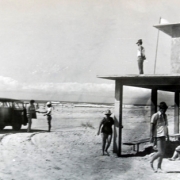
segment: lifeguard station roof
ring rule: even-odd
[[[126,86],[140,87],[142,88],[155,89],[160,90],[173,92],[180,91],[180,74],[160,75],[149,75],[145,74],[141,75],[135,75],[132,74],[128,75],[97,75],[98,78],[108,79],[110,80],[114,80],[119,82]]]
[[[175,23],[171,24],[166,24],[154,25],[154,27],[162,31],[170,36],[174,38],[175,37],[180,37],[180,23]]]

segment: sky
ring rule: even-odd
[[[114,102],[114,81],[97,78],[97,75],[111,75],[138,74],[137,61],[136,59],[137,47],[136,43],[138,39],[143,39],[147,59],[144,64],[144,68],[145,74],[154,74],[154,67],[157,37],[157,29],[152,26],[159,24],[159,18],[161,17],[172,23],[180,22],[180,13],[179,9],[180,5],[180,1],[176,0],[106,0],[6,0],[0,0],[0,60],[1,64],[0,69],[0,97],[4,97],[26,99],[36,99],[68,101]],[[157,59],[156,68],[156,74],[171,74],[170,58],[171,54],[171,37],[161,32],[160,31]],[[129,97],[129,93],[139,91],[135,89],[126,88],[125,96]]]

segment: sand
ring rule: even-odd
[[[153,173],[149,166],[149,162],[152,154],[148,154],[142,157],[138,156],[130,157],[117,157],[112,151],[112,143],[110,149],[110,156],[101,156],[101,136],[97,136],[97,128],[104,112],[107,108],[61,107],[55,107],[53,115],[52,128],[52,132],[48,133],[47,130],[47,123],[45,117],[38,113],[38,119],[33,120],[32,132],[26,133],[26,126],[19,132],[12,131],[10,126],[0,133],[0,149],[1,153],[0,160],[0,180],[66,180],[64,179],[80,180],[84,179],[91,180],[110,180],[133,180],[141,179],[145,180],[152,179],[160,179],[175,180],[180,178],[180,171],[179,169],[180,161],[170,161],[166,158],[164,158],[162,168],[170,173]],[[132,129],[133,136],[129,134],[126,137],[124,134],[124,139],[137,138],[142,134],[146,135],[146,132],[135,131],[139,124],[143,124],[146,130],[146,124],[148,127],[149,119],[148,108],[142,107],[144,108],[127,108],[123,116],[138,124],[132,126],[128,125],[128,119],[125,124],[124,131],[128,132]],[[123,152],[124,154],[132,152],[132,148],[128,146],[123,146]],[[167,112],[171,120],[173,111]],[[84,126],[89,123],[89,127]],[[143,150],[143,145],[140,149]]]

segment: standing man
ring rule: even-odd
[[[150,138],[150,142],[152,142],[156,141],[157,145],[157,150],[158,150],[153,156],[150,162],[151,168],[152,168],[154,172],[163,172],[161,168],[161,166],[163,158],[165,152],[166,144],[166,137],[169,142],[168,127],[167,115],[165,113],[168,107],[165,102],[161,102],[159,106],[159,111],[156,113],[152,115],[151,121]],[[157,170],[154,169],[153,164],[154,160],[158,159],[156,158],[160,158],[158,160],[157,166]]]
[[[137,54],[137,58],[138,64],[139,74],[144,74],[143,67],[143,63],[146,58],[145,55],[145,50],[143,46],[142,45],[143,41],[142,43],[142,39],[139,39],[137,43],[136,43],[138,46]]]
[[[114,123],[114,121],[112,117],[110,117],[111,115],[111,111],[109,110],[107,110],[106,114],[105,112],[106,117],[104,117],[102,121],[100,123],[97,134],[98,135],[100,134],[100,130],[101,130],[102,136],[102,155],[106,155],[103,153],[106,152],[106,153],[109,157],[108,148],[109,148],[111,143],[113,130],[112,131],[112,126]]]
[[[52,106],[50,102],[48,102],[46,103],[47,109],[46,107],[47,110],[44,115],[45,116],[47,116],[48,128],[48,132],[52,131],[51,130],[51,126],[52,114]]]
[[[30,132],[31,130],[32,121],[33,117],[35,119],[37,119],[36,113],[36,109],[34,103],[36,102],[33,100],[31,100],[29,105],[27,107],[27,111],[28,123],[28,127],[27,132]]]
[[[52,106],[51,102],[47,102],[46,105],[46,111],[44,112],[40,112],[39,110],[39,113],[44,113],[44,116],[47,116],[48,130],[49,133],[51,131],[51,127],[52,113]]]

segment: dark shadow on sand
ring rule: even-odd
[[[166,173],[180,173],[180,171],[166,171]]]
[[[125,152],[124,151],[120,157],[142,157],[150,154],[155,152],[157,151],[153,149],[153,146],[147,146],[146,149],[145,147],[143,151],[138,151],[140,152],[133,151],[129,153],[127,152],[128,153]]]
[[[153,146],[147,146],[143,151],[135,152],[135,151],[131,153],[127,153],[126,155],[126,152],[122,153],[123,154],[119,157],[142,157],[148,155],[152,153],[157,152],[157,150],[153,149]],[[173,154],[176,147],[180,145],[180,141],[170,141],[166,142],[166,148],[164,158],[168,158],[172,157]]]
[[[32,133],[43,132],[47,132],[47,130],[33,129],[32,128],[31,132],[27,132],[27,129],[22,129],[18,131],[15,131],[11,129],[3,129],[5,130],[0,130],[0,134],[6,134],[13,133],[11,134],[22,133]]]

